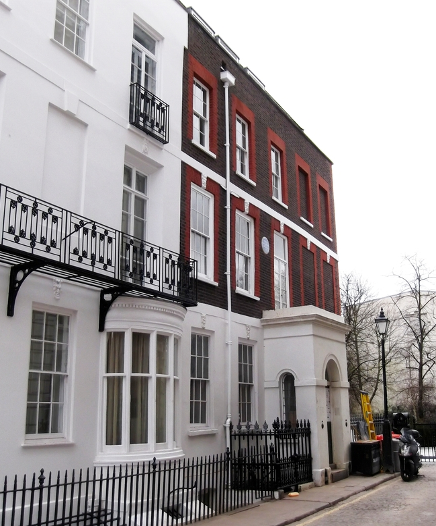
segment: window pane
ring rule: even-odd
[[[64,343],[68,343],[69,321],[69,317],[59,315],[58,318],[58,342]]]
[[[51,384],[52,384],[51,380],[52,376],[49,374],[41,374],[40,376],[39,395],[39,401],[42,402],[50,402],[51,400]]]
[[[130,167],[126,166],[124,166],[124,173],[123,184],[127,186],[132,187],[132,170]]]
[[[54,342],[56,341],[57,327],[57,315],[48,313],[46,314],[45,329],[45,340],[49,341]]]
[[[106,398],[106,445],[120,445],[122,440],[122,408],[123,386],[123,377],[107,377],[106,382],[107,391]]]
[[[37,433],[49,433],[50,429],[50,404],[39,404],[38,420]]]
[[[141,193],[146,194],[147,192],[147,180],[146,176],[138,172],[136,172],[136,190]]]
[[[178,355],[179,341],[176,337],[174,340],[174,376],[178,376]]]
[[[148,377],[131,377],[131,384],[130,415],[130,444],[143,444],[148,443]]]
[[[156,378],[156,443],[162,443],[166,442],[166,390],[167,382],[166,378]]]
[[[25,433],[28,434],[35,434],[37,431],[37,425],[36,427],[37,419],[37,404],[28,404],[27,406],[26,421],[26,426]]]
[[[80,0],[80,12],[79,10],[80,15],[84,17],[87,20],[89,16],[89,0]]]
[[[39,374],[35,373],[29,373],[28,382],[28,395],[27,400],[30,402],[36,402],[38,401],[39,379]]]
[[[161,335],[157,335],[156,350],[156,370],[157,374],[168,374],[168,351],[169,337]]]
[[[112,332],[107,334],[107,347],[106,370],[107,373],[120,373],[124,372],[124,333],[120,332]]]
[[[145,48],[152,53],[155,54],[156,41],[143,30],[135,24],[133,34],[133,38]]]
[[[79,11],[79,0],[68,0],[67,2],[69,6],[73,9],[78,13]]]
[[[31,341],[30,358],[30,362],[29,367],[32,371],[32,369],[37,370],[42,370],[42,349],[43,345],[42,342],[35,341]]]
[[[43,369],[46,371],[55,371],[55,344],[46,342],[44,346],[44,350]]]
[[[66,373],[67,371],[68,350],[67,345],[59,344],[58,344],[57,348],[56,367],[56,371]]]
[[[142,333],[132,333],[132,373],[149,373],[149,357],[150,335]]]
[[[64,381],[64,377],[59,375],[53,375],[53,385],[52,402],[63,402],[64,391],[63,386]]]
[[[44,326],[44,313],[42,312],[37,311],[33,311],[32,318],[32,323],[31,338],[34,339],[38,339],[42,340],[43,338]]]
[[[60,404],[53,404],[51,410],[52,408],[51,421],[51,433],[61,433],[63,430],[63,406]]]

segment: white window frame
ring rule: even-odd
[[[237,114],[235,123],[236,129],[236,173],[241,176],[247,179],[251,178],[250,177],[249,164],[249,127],[247,122],[241,117]]]
[[[210,92],[208,88],[196,78],[194,76],[193,83],[193,142],[198,145],[207,150],[209,150],[210,107]],[[201,100],[196,94],[196,86],[200,90],[204,97]],[[203,111],[201,113],[196,105],[196,101],[203,107]]]
[[[281,163],[281,153],[278,149],[271,145],[271,160],[272,182],[272,196],[279,201],[282,202],[282,186]]]
[[[89,23],[90,1],[86,0],[77,0],[79,11],[77,11],[71,6],[72,0],[57,0],[56,5],[55,26],[53,39],[76,56],[86,61],[89,36]],[[73,50],[66,44],[66,35],[72,34],[73,44]],[[73,24],[74,22],[74,32],[68,27],[67,20],[67,16]],[[63,21],[59,20],[58,17],[60,11],[63,11]],[[84,13],[81,6],[88,6],[88,8]],[[83,43],[83,47],[78,47],[81,40]],[[82,28],[83,34],[80,36],[80,28]]]
[[[143,220],[143,224],[144,236],[140,239],[147,240],[147,222],[148,200],[148,175],[137,169],[132,165],[125,163],[123,177],[123,189],[122,216],[121,229],[124,234],[135,237],[134,229],[135,219]],[[144,218],[135,215],[135,206],[136,198],[144,200]],[[137,189],[137,175],[144,177],[145,183],[145,193]],[[126,182],[126,169],[131,171],[131,176],[132,184],[129,186]],[[129,210],[125,210],[125,198],[126,196],[129,206]]]
[[[255,373],[256,369],[255,365],[255,348],[253,344],[242,341],[238,342],[238,418],[241,423],[253,422],[256,421],[256,407],[255,398],[256,394],[255,387]],[[245,348],[247,351],[247,358],[245,361],[243,354]]]
[[[275,309],[285,308],[289,307],[289,275],[288,252],[288,241],[286,237],[281,235],[278,232],[274,232],[274,285]],[[278,254],[278,247],[279,243],[282,244],[284,254],[284,258]],[[279,275],[284,276],[284,282],[279,279]]]
[[[235,258],[236,280],[236,289],[244,292],[253,295],[254,291],[254,223],[252,218],[237,211],[235,218]],[[240,227],[245,224],[243,232]],[[242,279],[242,272],[246,278]]]
[[[135,48],[140,54],[141,58],[140,79],[136,78],[138,76],[134,74],[134,68],[137,68],[136,63],[135,65],[131,58],[131,83],[135,83],[137,82],[144,88],[157,96],[158,90],[158,71],[160,38],[152,31],[137,20],[134,20],[132,43],[132,55]],[[137,40],[135,39],[134,34],[135,26],[146,34],[146,36],[155,42],[155,51],[154,53],[143,45]],[[146,69],[145,65],[147,60],[151,61],[154,65],[154,76],[152,75],[146,75]],[[148,76],[152,81],[151,85],[146,86],[145,77]]]
[[[211,370],[210,366],[211,362],[210,357],[211,343],[211,339],[209,335],[203,334],[196,332],[191,332],[191,339],[190,362],[190,427],[205,427],[210,425],[210,374]],[[200,407],[200,413],[202,413],[201,408],[202,404],[204,407],[204,418],[200,418],[200,422],[195,418],[196,408]],[[194,396],[194,392],[199,390],[194,388],[194,385],[199,386],[201,392],[200,396]],[[202,339],[202,347],[201,354],[199,354],[198,343],[198,339]],[[195,349],[192,347],[195,339]],[[206,349],[204,343],[207,342]]]
[[[177,404],[178,399],[175,395],[179,387],[178,365],[180,344],[177,336],[163,331],[146,331],[133,327],[122,330],[111,330],[106,332],[102,346],[101,361],[102,378],[101,411],[101,450],[106,459],[115,459],[130,458],[134,459],[139,455],[142,460],[145,453],[159,454],[159,451],[177,450],[176,427],[179,423],[177,419]],[[133,333],[149,334],[150,341],[149,352],[148,388],[148,442],[141,444],[130,444],[130,380],[134,375],[132,371],[132,349]],[[124,333],[124,372],[117,374],[122,377],[122,399],[121,444],[106,445],[107,407],[107,379],[111,375],[106,373],[107,335],[113,332]],[[157,426],[156,422],[157,414],[156,402],[157,390],[157,381],[160,377],[165,379],[165,420],[166,442],[157,442],[156,436]],[[167,369],[163,372],[157,372],[157,341],[159,336],[167,338]]]
[[[190,241],[190,250],[191,258],[198,261],[198,277],[211,281],[214,279],[214,196],[198,186],[193,184],[191,187],[190,232],[191,230]],[[208,216],[193,208],[193,199],[194,193],[202,197],[203,200],[208,200],[208,205],[207,210],[202,212],[207,212]],[[197,238],[204,246],[205,254],[201,254],[203,262],[199,261],[198,252],[195,248],[195,241]],[[198,221],[200,213],[203,219],[207,220],[208,228],[206,232],[203,222],[203,228],[199,228],[199,223]],[[193,216],[194,212],[197,216],[197,221],[195,221]],[[204,265],[206,268],[204,272]]]
[[[63,393],[62,426],[62,431],[55,433],[27,433],[25,428],[24,441],[24,445],[40,445],[53,444],[70,442],[71,414],[71,396],[72,374],[73,350],[73,336],[74,324],[73,313],[65,309],[55,309],[49,306],[40,304],[34,304],[32,310],[32,321],[34,312],[40,312],[44,313],[44,320],[47,314],[58,316],[63,316],[68,318],[67,353],[67,362],[66,371],[61,373],[64,378]],[[31,369],[29,359],[28,374],[35,372],[44,374],[44,370]],[[28,386],[26,392],[26,422],[27,420]],[[47,374],[58,373],[47,370]],[[31,340],[37,341],[39,339],[31,338]],[[50,404],[53,404],[51,399]]]

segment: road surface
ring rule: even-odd
[[[419,476],[410,482],[403,482],[400,476],[371,490],[361,493],[334,507],[307,518],[293,524],[300,526],[395,526],[407,524],[415,526],[436,526],[436,462],[424,463]]]

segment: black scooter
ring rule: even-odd
[[[399,439],[401,442],[399,450],[400,470],[402,479],[407,482],[411,481],[413,477],[418,475],[419,470],[422,466],[420,458],[420,444],[417,442],[422,438],[418,431],[410,428],[401,428],[401,435]]]

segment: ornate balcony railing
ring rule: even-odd
[[[104,330],[104,319],[113,301],[121,294],[143,297],[156,297],[170,300],[188,307],[197,305],[196,261],[182,256],[174,252],[137,238],[34,197],[0,184],[0,261],[12,265],[8,303],[8,315],[13,316],[16,296],[20,287],[28,275],[34,271],[74,282],[84,283],[101,289],[100,302],[100,330]]]
[[[161,142],[165,144],[169,142],[169,105],[137,83],[130,84],[130,109],[129,122],[133,125]]]

